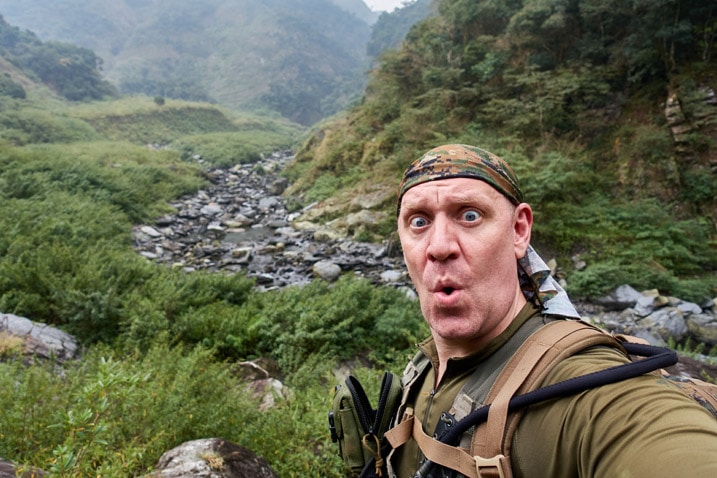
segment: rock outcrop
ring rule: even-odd
[[[217,438],[210,438],[186,442],[162,455],[157,464],[154,472],[145,478],[240,478],[278,478],[266,460],[247,449],[236,444]]]

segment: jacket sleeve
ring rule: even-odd
[[[668,380],[655,375],[645,375],[640,377],[590,390],[574,396],[555,400],[531,407],[524,416],[518,427],[513,441],[512,462],[515,477],[545,478],[577,477],[661,478],[680,476],[717,476],[717,422],[712,415]],[[626,359],[614,351],[599,346],[565,360],[546,377],[545,384],[553,383],[623,363]]]

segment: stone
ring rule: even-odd
[[[696,314],[700,314],[703,312],[701,307],[694,303],[683,301],[678,301],[680,302],[675,306],[686,315]]]
[[[22,472],[19,471],[13,463],[0,458],[0,478],[41,478],[49,475],[50,474],[38,468],[30,467],[24,467]]]
[[[146,478],[244,478],[248,477],[257,478],[279,478],[267,461],[246,448],[219,438],[209,438],[186,442],[171,450],[164,453],[157,462],[154,472],[146,476]]]
[[[22,355],[29,358],[38,358],[48,360],[55,360],[61,363],[68,360],[79,358],[79,349],[77,341],[73,336],[61,330],[43,323],[34,322],[26,318],[10,314],[0,313],[0,332],[4,332],[8,336],[16,337],[22,340]]]
[[[288,178],[278,178],[271,182],[268,189],[269,193],[275,196],[279,196],[285,191],[288,186]]]
[[[641,295],[638,300],[634,307],[636,314],[642,317],[645,317],[649,315],[653,312],[654,308],[655,297],[651,296]]]
[[[717,345],[717,317],[711,314],[692,314],[686,318],[686,323],[690,334],[697,342],[707,344],[711,346]]]
[[[640,292],[628,285],[621,285],[614,290],[607,296],[597,299],[596,302],[609,310],[621,310],[626,308],[630,308],[635,306],[637,302],[642,296]]]
[[[390,271],[385,271],[380,274],[381,280],[386,283],[393,283],[401,281],[403,279],[404,273],[400,271],[392,270],[388,270]]]
[[[209,215],[212,216],[216,215],[221,214],[225,211],[223,209],[215,204],[207,204],[200,209],[200,212],[205,215]]]
[[[682,313],[679,309],[672,307],[666,307],[656,311],[639,321],[640,328],[645,328],[649,331],[657,334],[665,343],[668,339],[672,339],[678,342],[682,341],[685,338],[688,331],[688,327]]]
[[[157,238],[162,237],[162,233],[161,233],[154,228],[150,226],[144,226],[140,228],[141,232],[142,232],[148,236],[153,238]]]
[[[340,275],[342,271],[340,267],[336,264],[332,262],[328,261],[319,261],[312,266],[312,271],[314,275],[322,279],[329,281],[333,281],[337,279]]]

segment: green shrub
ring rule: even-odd
[[[318,279],[303,287],[292,287],[276,292],[267,293],[261,297],[263,305],[259,317],[248,331],[259,336],[257,353],[274,357],[286,373],[296,372],[314,354],[327,357],[333,361],[346,360],[371,351],[377,360],[386,360],[394,351],[409,348],[426,333],[417,303],[410,300],[401,292],[391,288],[375,287],[365,280],[346,275],[332,285]]]
[[[96,140],[100,138],[99,134],[87,123],[79,119],[69,117],[65,115],[37,109],[24,108],[15,110],[5,110],[0,113],[0,138],[18,146],[36,143],[64,143]]]
[[[80,362],[66,366],[64,373],[60,375],[49,366],[36,365],[27,369],[18,362],[0,365],[0,402],[4,410],[0,422],[0,455],[17,463],[36,466],[52,472],[54,476],[74,477],[89,476],[134,476],[150,470],[161,454],[185,441],[206,437],[220,437],[241,443],[240,431],[250,416],[256,414],[256,404],[251,403],[244,388],[238,385],[226,365],[216,362],[209,351],[198,349],[170,348],[162,344],[156,344],[147,354],[119,357],[106,347],[91,348]]]
[[[194,156],[199,156],[207,165],[215,167],[229,167],[239,164],[258,162],[264,154],[283,149],[288,149],[291,145],[290,140],[285,135],[269,131],[258,131],[223,132],[186,136],[172,143],[172,147],[180,151],[184,160],[192,160]]]
[[[245,312],[240,307],[252,297],[251,289],[254,283],[243,274],[219,274],[204,272],[186,273],[180,270],[155,267],[152,275],[142,282],[142,286],[126,298],[123,340],[129,347],[148,348],[158,333],[169,334],[177,340],[192,344],[203,344],[217,348],[229,357],[246,357],[247,349],[236,345],[247,338]],[[246,310],[252,310],[249,304]]]
[[[198,176],[196,167],[181,162],[177,154],[169,151],[153,151],[126,143],[97,142],[77,144],[44,146],[31,146],[13,151],[0,161],[4,168],[0,175],[0,184],[7,187],[0,193],[6,197],[26,198],[32,196],[45,197],[52,192],[59,191],[86,197],[90,200],[116,206],[134,222],[150,219],[168,211],[167,201],[180,195],[197,190],[204,181]]]

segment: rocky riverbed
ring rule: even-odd
[[[358,242],[342,237],[330,228],[298,219],[308,210],[289,211],[282,195],[288,182],[277,174],[291,158],[290,152],[279,152],[271,155],[257,164],[238,165],[228,170],[216,169],[208,171],[211,185],[195,194],[171,203],[176,213],[158,218],[155,223],[136,226],[134,230],[134,243],[136,250],[146,258],[171,267],[179,267],[188,272],[199,270],[238,272],[242,271],[255,280],[258,288],[265,290],[306,283],[316,277],[332,280],[342,273],[351,272],[377,283],[389,283],[399,286],[406,285],[405,269],[401,258],[389,256],[387,245]]]

